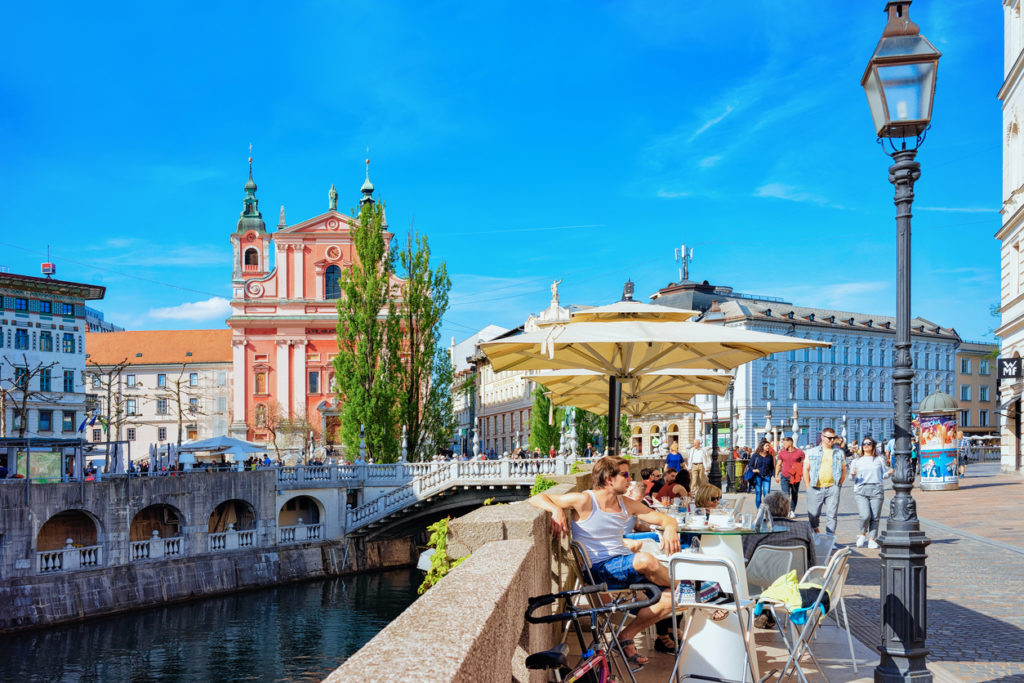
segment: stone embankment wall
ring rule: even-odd
[[[566,587],[568,554],[564,539],[553,539],[550,533],[548,514],[524,502],[483,507],[449,523],[448,555],[453,559],[471,553],[471,557],[439,582],[325,680],[334,683],[345,681],[499,681],[545,681],[545,672],[526,670],[525,659],[529,653],[550,648],[557,642],[556,633],[561,626],[529,625],[523,620],[529,597],[560,590]],[[590,473],[550,477],[560,483],[548,492],[561,493],[590,488]],[[639,462],[631,463],[632,475],[639,477]]]
[[[263,548],[252,548],[191,557],[186,560],[164,560],[113,566],[98,569],[0,580],[0,632],[52,625],[141,608],[296,581],[330,577],[364,571],[413,565],[417,558],[417,548],[412,538],[370,541],[354,539]]]

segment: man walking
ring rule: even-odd
[[[828,427],[821,431],[820,445],[810,448],[805,455],[803,470],[803,478],[807,483],[808,520],[815,533],[820,533],[820,518],[824,510],[826,532],[835,536],[836,531],[840,489],[846,477],[846,465],[842,450],[833,447],[836,437],[833,429]]]
[[[711,459],[709,454],[701,445],[701,440],[698,438],[693,441],[693,446],[688,453],[688,466],[691,476],[691,490],[695,490],[697,486],[708,483],[707,470],[711,465]]]
[[[789,518],[794,520],[798,497],[799,486],[803,472],[803,466],[805,455],[803,451],[795,447],[792,437],[783,437],[782,442],[783,446],[776,457],[775,480],[780,483],[783,494],[789,496],[790,500]]]

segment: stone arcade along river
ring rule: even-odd
[[[415,600],[422,573],[412,568],[282,586],[147,610],[60,627],[11,635],[0,635],[0,681],[84,681],[102,683],[126,681],[200,682],[213,681],[319,681],[349,657]]]

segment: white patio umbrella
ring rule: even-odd
[[[652,398],[665,395],[676,396],[680,394],[713,394],[724,397],[733,378],[730,374],[706,370],[686,369],[667,369],[630,377],[619,377],[624,397],[637,396]],[[578,394],[589,393],[607,396],[608,388],[608,378],[606,374],[595,371],[579,370],[551,370],[533,373],[524,377],[558,394]]]
[[[675,398],[645,399],[633,399],[625,398],[620,407],[620,412],[632,417],[638,417],[658,413],[703,413],[701,409],[689,401],[687,396]],[[607,398],[597,396],[589,397],[581,395],[572,396],[552,394],[550,398],[553,404],[562,405],[570,405],[602,415],[608,415],[608,405]]]
[[[590,370],[608,377],[609,443],[614,447],[617,443],[619,391],[621,379],[669,369],[698,369],[727,371],[752,360],[776,353],[808,347],[827,347],[828,343],[721,326],[672,320],[665,322],[639,318],[627,321],[615,320],[604,322],[572,322],[495,341],[481,343],[480,348],[488,356],[495,372],[514,370]]]

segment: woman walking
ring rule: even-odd
[[[866,436],[861,443],[862,455],[853,461],[850,472],[854,480],[854,491],[860,519],[860,532],[856,543],[857,547],[878,548],[877,537],[880,516],[883,500],[883,480],[891,475],[894,470],[886,467],[883,458],[879,457],[876,441]]]
[[[760,508],[762,498],[770,492],[771,480],[775,473],[774,468],[774,459],[770,445],[767,441],[763,441],[759,446],[757,453],[750,460],[749,466],[753,474],[751,482],[755,495],[755,507]]]

